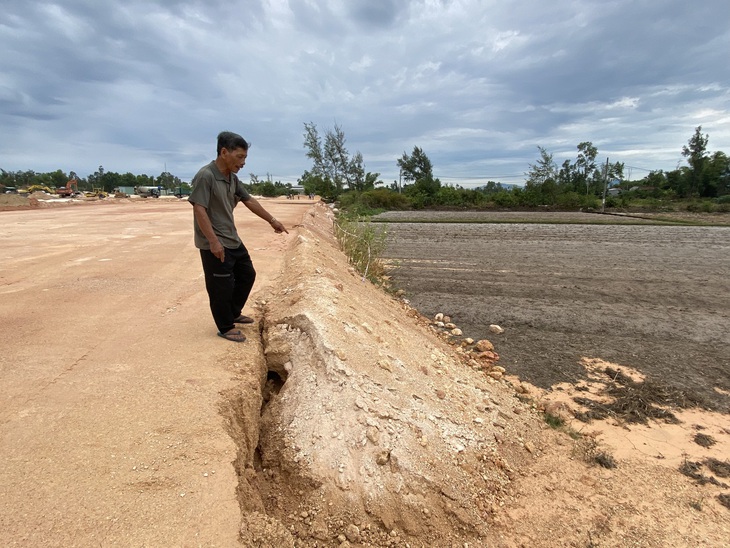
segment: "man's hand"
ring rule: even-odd
[[[288,235],[288,232],[284,225],[279,221],[275,219],[272,219],[270,223],[275,232],[278,233],[286,232]]]
[[[193,204],[194,215],[199,227],[210,244],[210,251],[215,257],[219,258],[222,263],[225,259],[225,249],[218,239],[214,231],[206,208],[199,204]]]
[[[212,243],[211,241],[210,249],[211,253],[216,257],[223,263],[225,259],[225,249],[219,240],[215,239]]]

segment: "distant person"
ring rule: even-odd
[[[259,202],[248,194],[236,174],[245,164],[250,145],[238,134],[225,131],[218,134],[216,159],[200,169],[193,179],[189,202],[193,205],[194,219],[194,242],[200,252],[210,307],[220,337],[237,342],[244,342],[247,338],[234,324],[253,324],[253,319],[241,313],[249,296],[255,280],[256,274],[252,261],[236,230],[233,211],[239,201],[255,214],[270,224],[276,233],[288,232],[284,226],[262,207]]]

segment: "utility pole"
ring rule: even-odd
[[[608,177],[609,160],[607,156],[607,158],[606,163],[604,171],[604,189],[602,203],[602,213],[605,213],[605,207],[607,191]]]

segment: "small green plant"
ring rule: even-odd
[[[568,425],[565,419],[557,415],[544,411],[543,418],[550,427],[566,434],[575,441],[580,440],[582,437],[581,433],[577,431]]]
[[[544,415],[544,420],[551,428],[555,429],[559,429],[565,425],[565,420],[559,416],[551,414],[546,412]]]

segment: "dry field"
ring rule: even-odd
[[[660,379],[712,409],[730,412],[730,226],[665,226],[622,224],[548,224],[589,222],[598,216],[578,213],[506,213],[474,214],[436,213],[436,223],[413,223],[391,222],[389,226],[387,258],[399,267],[393,271],[395,284],[405,290],[412,305],[428,317],[440,312],[449,313],[466,335],[477,339],[486,335],[489,324],[500,324],[506,332],[494,339],[504,368],[541,388],[585,378],[581,357],[597,358],[630,366],[655,379]],[[466,223],[445,223],[459,214],[466,216]],[[496,220],[498,224],[477,224],[478,220]],[[413,212],[399,214],[412,220]],[[398,214],[390,213],[388,219],[395,220]]]

